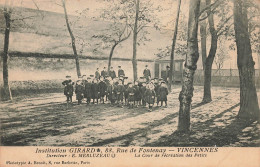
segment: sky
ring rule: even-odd
[[[106,3],[103,1],[109,1],[107,0],[66,0],[67,11],[69,15],[78,15],[77,11],[81,11],[87,8],[89,9],[88,16],[90,18],[98,16],[103,8],[106,8]],[[37,7],[41,10],[43,10],[55,12],[60,13],[64,13],[63,9],[60,5],[61,5],[61,0],[13,0],[14,4],[12,5],[19,7],[23,7],[37,9]],[[159,5],[164,9],[166,9],[162,12],[157,14],[159,16],[163,26],[167,29],[173,29],[174,25],[174,21],[176,16],[177,4],[177,0],[151,0],[155,5]],[[186,16],[186,20],[188,17],[188,12],[189,0],[182,0],[181,9],[181,14]],[[9,2],[12,0],[0,0],[0,5],[4,5],[5,1]],[[256,3],[260,4],[260,0],[255,0]],[[236,60],[231,60],[231,62],[236,62]],[[231,66],[236,66],[236,64],[235,64]],[[258,56],[254,56],[254,58],[256,57]],[[171,22],[170,24],[168,23]]]
[[[66,0],[66,5],[67,11],[69,15],[78,15],[77,11],[81,11],[87,8],[89,9],[88,16],[89,18],[96,17],[100,14],[103,8],[106,8],[106,0]],[[150,0],[153,2],[154,6],[156,6],[160,5],[164,10],[161,12],[157,14],[163,26],[167,29],[173,29],[174,25],[173,20],[175,20],[176,13],[177,7],[177,0]],[[59,5],[61,5],[61,0],[13,0],[14,4],[12,5],[19,7],[23,7],[37,9],[37,7],[41,10],[43,10],[55,12],[60,13],[64,13],[63,8]],[[184,14],[184,15],[188,14],[188,1],[190,0],[182,0],[181,9],[182,14]],[[6,0],[1,0],[0,1],[0,5],[4,5]],[[7,0],[9,2],[12,0]]]
[[[61,5],[61,0],[14,0],[14,4],[12,5],[19,7],[23,7],[37,9],[36,4],[40,10],[43,10],[55,12],[62,13],[64,12],[62,7],[58,5]],[[88,8],[93,12],[97,9],[104,6],[99,2],[95,0],[66,0],[67,10],[70,15],[76,15],[76,11],[79,10],[79,11]],[[0,4],[4,5],[6,0],[0,0]],[[10,1],[12,0],[7,0]]]

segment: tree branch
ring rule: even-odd
[[[34,0],[32,0],[32,1],[38,10],[40,10],[38,6]]]
[[[120,43],[124,41],[130,37],[131,33],[131,30],[128,35],[124,38],[117,42]]]
[[[126,21],[125,26],[123,30],[119,36],[119,42],[126,29],[128,25],[128,19],[125,13]]]
[[[218,37],[222,35],[224,32],[229,30],[230,28],[234,23],[231,23],[227,28],[227,29],[222,30],[222,31],[217,33],[217,35]]]
[[[231,16],[226,19],[220,26],[217,30],[216,33],[218,33],[224,26],[233,16],[232,14]]]
[[[208,15],[206,15],[206,16],[200,19],[199,18],[199,22],[204,20],[208,18]]]
[[[199,16],[203,14],[204,12],[208,10],[213,6],[219,2],[223,1],[221,0],[216,0],[215,2],[207,6],[200,11]],[[214,9],[216,8],[221,4],[219,3],[220,4],[216,5]]]
[[[64,6],[55,2],[55,4],[61,7],[62,7]]]
[[[148,27],[150,27],[146,25],[149,23],[142,25],[141,25],[138,27],[137,32],[138,34],[143,28]]]

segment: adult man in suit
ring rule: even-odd
[[[95,77],[96,79],[100,79],[100,75],[101,77],[99,70],[99,68],[97,68],[95,73]]]
[[[113,80],[116,76],[116,74],[113,68],[114,67],[110,67],[109,74],[109,75]]]
[[[108,74],[108,70],[107,72],[106,68],[105,66],[101,72],[101,76],[104,77],[106,77]]]
[[[125,77],[125,74],[123,69],[121,69],[121,66],[118,66],[118,77],[122,77],[120,76]]]
[[[146,83],[147,82],[149,81],[151,77],[151,73],[149,69],[148,70],[148,65],[146,65],[144,71],[143,70],[143,75],[146,79]]]

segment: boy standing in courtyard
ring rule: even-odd
[[[153,107],[155,101],[155,97],[154,84],[150,82],[147,86],[147,89],[145,93],[146,98],[146,102],[149,104],[149,108],[148,111],[152,111],[152,107]]]
[[[78,101],[79,106],[82,102],[83,97],[84,99],[84,93],[85,87],[84,89],[83,82],[80,80],[78,80],[76,84],[75,92],[76,96],[76,100],[78,100]]]
[[[161,106],[163,106],[163,102],[165,102],[165,107],[167,107],[167,102],[168,88],[164,80],[161,84],[161,85],[158,90],[159,95],[160,99],[159,99],[161,102]]]
[[[123,82],[124,81],[120,80],[119,79],[118,84],[116,87],[117,98],[117,102],[118,106],[122,105],[123,101],[123,98],[125,90],[123,83]]]
[[[127,89],[128,97],[129,108],[133,108],[135,99],[134,94],[135,96],[134,91],[136,90],[134,90],[132,82],[129,82],[129,85]]]
[[[68,80],[64,89],[64,94],[67,98],[67,103],[72,103],[72,98],[74,90],[73,86],[73,82],[70,80]]]
[[[104,105],[104,96],[106,95],[107,91],[107,86],[105,82],[103,77],[100,77],[100,82],[98,84],[99,93],[101,94],[99,94],[100,98],[100,104],[102,102]]]
[[[95,104],[95,99],[97,102],[98,105],[98,97],[99,93],[98,86],[98,81],[95,77],[93,80],[93,82],[91,86],[91,93],[93,101],[93,104]]]
[[[87,100],[87,104],[89,104],[91,100],[92,95],[91,94],[91,86],[92,84],[90,76],[89,78],[88,76],[87,81],[85,84],[85,91],[84,95]]]

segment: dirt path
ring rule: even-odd
[[[259,124],[255,123],[249,125],[237,121],[235,117],[239,108],[239,90],[235,88],[221,88],[215,87],[212,92],[214,101],[205,105],[200,104],[202,97],[202,87],[195,87],[191,115],[191,133],[183,136],[175,133],[177,127],[179,103],[178,98],[180,87],[176,87],[168,97],[168,108],[154,107],[153,112],[148,112],[146,108],[141,107],[132,109],[118,107],[107,104],[92,105],[88,106],[85,103],[81,105],[74,104],[66,110],[65,97],[61,94],[41,94],[36,96],[16,99],[13,103],[5,103],[0,105],[1,123],[1,145],[27,145],[50,146],[154,146],[255,146],[259,146]]]

